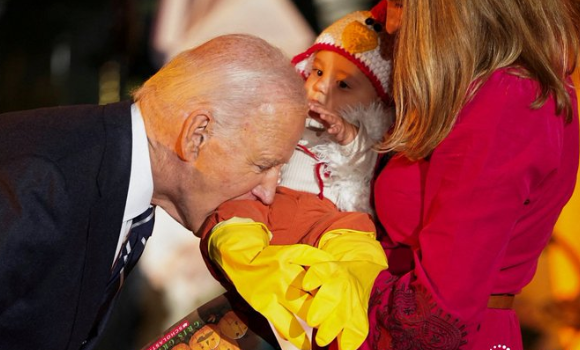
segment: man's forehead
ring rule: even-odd
[[[251,119],[248,138],[251,137],[251,142],[256,143],[260,147],[266,147],[262,143],[266,144],[273,154],[273,158],[280,159],[280,153],[282,153],[282,157],[286,158],[288,154],[292,152],[293,148],[301,135],[304,127],[305,118],[307,114],[307,105],[301,106],[300,104],[274,105],[270,104],[267,113],[255,113]]]
[[[262,157],[271,159],[273,161],[286,157],[293,150],[295,145],[298,141],[295,136],[295,130],[288,130],[285,132],[279,129],[276,131],[260,137],[256,137],[253,143],[259,148],[266,151],[262,151],[258,150]]]
[[[297,108],[295,105],[294,108],[278,108],[274,110],[272,114],[259,115],[254,118],[252,125],[256,132],[261,133],[265,133],[270,136],[280,138],[283,140],[287,139],[288,137],[292,138],[294,131],[295,133],[298,129],[300,133],[301,131],[300,127],[304,125],[304,121],[307,114],[307,107],[305,104],[304,108]]]
[[[290,148],[285,148],[283,151],[281,150],[271,158],[266,157],[266,161],[270,161],[269,162],[270,167],[273,167],[286,164],[289,162],[294,150],[293,146]]]
[[[250,136],[249,147],[253,149],[254,153],[261,163],[265,165],[276,166],[288,162],[292,154],[301,132],[295,127],[289,127],[280,123],[269,123],[269,125],[264,124],[258,125],[254,133]]]

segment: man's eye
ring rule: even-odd
[[[271,169],[271,166],[265,165],[256,165],[256,167],[260,173],[266,172]]]

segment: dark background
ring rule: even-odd
[[[149,33],[156,9],[156,1],[148,0],[133,1],[93,0],[54,0],[46,1],[24,0],[0,0],[0,112],[47,106],[72,104],[99,103],[100,73],[112,64],[117,66],[120,96],[125,98],[129,90],[154,73],[157,68],[154,63],[148,45]]]
[[[50,0],[46,1],[28,0],[0,0],[0,113],[10,111],[57,105],[115,102],[98,97],[106,96],[106,90],[110,89],[123,99],[128,97],[131,90],[139,85],[159,68],[159,60],[150,47],[150,34],[157,8],[157,0]],[[317,17],[317,9],[312,0],[292,0],[317,34],[320,30]],[[378,1],[361,0],[369,4],[361,8],[369,8]]]

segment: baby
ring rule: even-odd
[[[336,338],[341,350],[357,349],[368,333],[367,310],[371,287],[378,273],[388,267],[385,254],[376,239],[370,203],[370,185],[377,158],[373,145],[380,141],[392,122],[393,114],[389,93],[391,65],[392,41],[385,40],[385,1],[370,11],[358,11],[345,16],[324,30],[309,49],[293,59],[296,69],[306,78],[305,86],[311,104],[303,136],[288,164],[282,168],[279,186],[272,204],[266,205],[258,201],[238,200],[226,202],[211,215],[196,235],[200,235],[202,253],[212,274],[228,289],[235,288],[246,301],[269,320],[283,337],[303,350],[311,346],[295,315],[300,316],[309,326],[317,328],[316,343],[323,347]]]

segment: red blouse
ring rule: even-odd
[[[512,350],[521,348],[521,336],[516,314],[511,310],[487,309],[487,303],[491,294],[516,294],[533,278],[540,253],[547,244],[560,211],[573,192],[579,160],[578,117],[575,90],[570,89],[571,102],[575,110],[573,123],[565,124],[563,117],[555,115],[555,103],[551,98],[539,110],[530,107],[538,92],[538,84],[531,80],[515,76],[503,68],[492,75],[469,104],[465,106],[449,136],[437,147],[429,159],[413,162],[399,155],[391,159],[376,180],[374,191],[377,216],[387,233],[383,243],[390,257],[390,269],[379,276],[375,284],[369,314],[372,330],[362,349],[491,349],[499,345]],[[409,247],[411,254],[389,254],[401,247]]]

